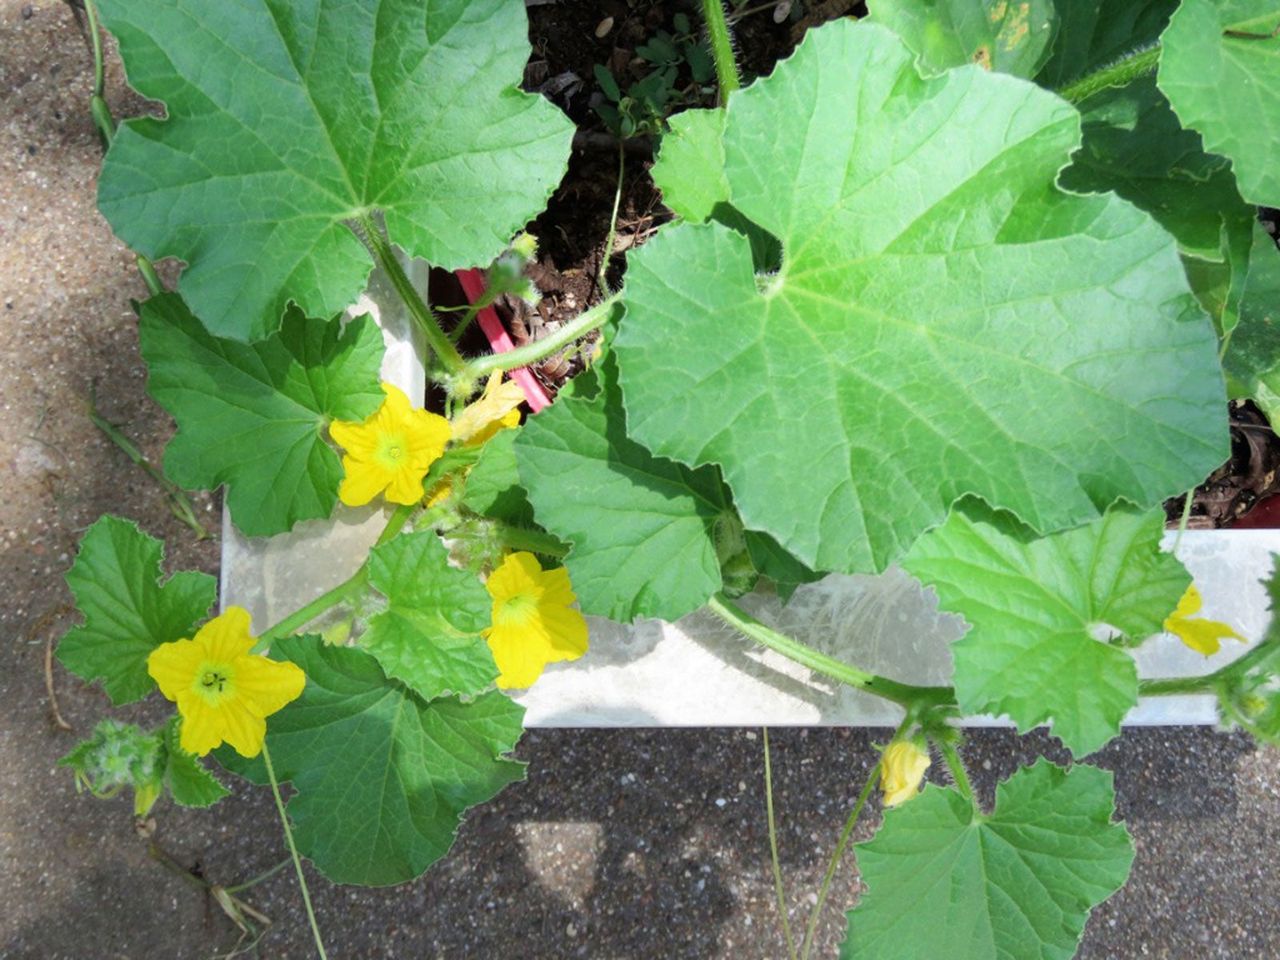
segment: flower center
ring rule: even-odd
[[[196,689],[212,704],[216,704],[225,697],[234,695],[234,673],[226,663],[204,663],[196,673]]]
[[[398,434],[389,434],[381,437],[375,456],[376,460],[385,468],[389,470],[396,470],[404,466],[409,453],[408,444],[403,436]]]
[[[535,597],[527,594],[517,594],[502,601],[499,616],[503,623],[515,625],[526,625],[537,615],[537,601]]]

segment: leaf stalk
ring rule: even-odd
[[[475,380],[483,379],[495,371],[506,371],[530,365],[548,357],[590,332],[602,326],[611,318],[614,308],[620,304],[620,294],[616,293],[579,315],[547,336],[512,350],[477,358],[467,363],[461,373],[462,377]]]
[[[741,81],[733,51],[731,38],[721,0],[703,0],[703,14],[708,33],[709,44],[714,62],[719,90],[718,99],[719,105],[724,106],[733,92],[741,88]]]

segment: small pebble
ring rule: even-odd
[[[23,20],[27,20],[31,19],[34,13],[32,5],[28,4],[21,9],[21,16]]]
[[[597,26],[595,32],[596,39],[601,39],[608,35],[614,24],[614,19],[611,15],[601,20]]]

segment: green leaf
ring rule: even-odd
[[[205,617],[216,599],[216,580],[205,573],[182,571],[161,582],[162,542],[141,532],[134,523],[107,514],[94,523],[83,536],[77,558],[65,576],[85,624],[71,629],[58,644],[57,657],[67,669],[86,680],[100,680],[111,701],[118,705],[140,699],[156,687],[147,671],[146,660],[153,649],[161,644],[192,636],[193,628]]]
[[[208,807],[231,793],[203,764],[199,758],[183,750],[180,745],[177,719],[175,718],[163,728],[166,762],[164,775],[165,781],[175,802],[182,806],[198,808]]]
[[[301,697],[270,718],[267,742],[277,776],[297,789],[287,806],[299,851],[333,882],[378,886],[402,883],[417,877],[448,851],[464,810],[494,797],[504,786],[523,778],[523,764],[506,758],[520,737],[523,709],[498,691],[485,694],[468,703],[451,697],[427,702],[385,676],[374,657],[356,648],[327,646],[315,636],[285,638],[272,645],[272,658],[293,661],[305,670],[308,682]],[[217,752],[223,765],[259,783],[267,782],[262,760],[247,761],[225,747]]]
[[[870,0],[868,7],[873,21],[894,30],[918,56],[920,64],[929,72],[939,72],[961,64],[974,63],[984,68],[1023,77],[1033,77],[1048,58],[1057,17],[1053,0],[902,0]]]
[[[1094,635],[1116,633],[1132,644],[1158,632],[1192,580],[1179,561],[1159,548],[1164,516],[1161,510],[1141,514],[1117,507],[1092,524],[1038,539],[998,516],[976,520],[957,510],[943,526],[919,539],[903,561],[903,568],[937,590],[940,609],[962,614],[973,629],[953,646],[956,694],[962,710],[971,713],[1008,714],[1022,731],[1051,720],[1052,730],[1077,757],[1090,753],[1119,733],[1121,719],[1138,700],[1138,678],[1132,656]]]
[[[775,583],[777,592],[784,602],[788,601],[798,586],[821,579],[825,574],[810,569],[788,553],[771,536],[755,531],[745,531],[746,546],[755,570]]]
[[[984,816],[958,792],[929,785],[919,797],[886,813],[883,825],[873,840],[857,845],[859,870],[868,890],[849,915],[849,930],[840,952],[841,960],[913,960],[944,957],[948,960],[1070,959],[1091,910],[1124,885],[1135,853],[1125,826],[1109,822],[1115,806],[1111,772],[1081,765],[1065,770],[1042,759],[998,786],[994,813]]]
[[[372,617],[359,643],[376,658],[387,676],[405,683],[426,701],[451,694],[468,698],[492,686],[499,672],[481,631],[490,625],[492,599],[474,574],[449,566],[448,553],[433,530],[398,536],[369,553],[369,583],[387,598],[388,608]]]
[[[125,243],[154,259],[174,255],[188,264],[179,284],[189,304],[214,333],[240,340],[258,339],[276,330],[290,300],[308,315],[331,316],[350,304],[364,286],[371,258],[345,222],[380,212],[391,239],[412,254],[448,269],[493,261],[520,227],[541,209],[566,167],[573,126],[549,101],[516,89],[530,50],[521,0],[362,0],[337,6],[314,0],[280,3],[191,0],[103,0],[105,26],[117,37],[132,87],[166,106],[166,120],[142,118],[122,124],[107,156],[99,186],[99,208]]]
[[[682,218],[695,222],[703,222],[710,218],[715,207],[728,197],[728,185],[724,172],[724,155],[722,141],[726,112],[722,109],[696,109],[682,112],[669,119],[670,130],[662,138],[660,152],[651,170],[654,183],[662,193],[664,203]]]
[[[883,28],[839,21],[810,32],[801,48],[769,77],[734,95],[723,140],[731,204],[782,241],[785,259],[778,275],[756,277],[747,241],[718,224],[671,226],[631,256],[626,287],[627,314],[615,342],[629,436],[658,455],[690,465],[720,464],[746,528],[766,532],[810,568],[851,572],[883,569],[964,494],[975,493],[1044,532],[1088,521],[1121,496],[1146,507],[1195,484],[1228,454],[1224,393],[1213,331],[1186,288],[1174,245],[1165,230],[1115,197],[1078,197],[1057,191],[1053,179],[1077,144],[1077,113],[1060,99],[1014,78],[966,69],[922,80],[904,46]]]
[[[209,490],[226,484],[226,503],[238,528],[248,536],[266,536],[286,531],[299,521],[330,516],[342,474],[340,459],[323,437],[330,419],[361,420],[377,409],[383,398],[379,385],[383,343],[376,325],[365,316],[346,323],[305,318],[291,308],[279,333],[252,345],[210,336],[177,294],[162,294],[142,304],[140,322],[141,351],[149,369],[148,391],[177,421],[178,431],[165,452],[165,471],[179,486]]]
[[[609,354],[574,382],[583,381],[572,397],[561,397],[550,409],[527,422],[515,444],[519,471],[541,526],[573,546],[564,561],[583,612],[625,622],[642,616],[674,620],[703,605],[722,585],[713,532],[716,519],[728,509],[721,482],[713,467],[695,471],[654,456],[626,435],[626,420],[615,378],[613,355]]]
[[[1247,278],[1241,305],[1241,318],[1231,337],[1224,362],[1233,398],[1252,398],[1274,425],[1280,423],[1280,254],[1273,239],[1260,224],[1255,224]]]
[[[466,477],[462,500],[462,504],[477,513],[513,524],[523,526],[533,523],[533,511],[524,488],[520,484],[514,445],[520,430],[502,430],[483,445],[478,460]]]
[[[1280,173],[1274,161],[1275,143],[1280,140],[1280,36],[1270,36],[1280,22],[1280,4],[1270,0],[1184,0],[1162,36],[1158,84],[1185,125],[1202,133],[1207,150],[1230,158],[1242,196],[1252,203],[1274,206],[1280,204]]]

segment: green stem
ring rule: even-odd
[[[797,956],[786,903],[786,897],[779,856],[773,797],[771,759],[769,732],[768,727],[762,727],[763,739],[765,793],[768,835],[776,901],[780,916],[789,958],[795,960]]]
[[[1160,55],[1160,44],[1132,53],[1118,61],[1088,74],[1061,88],[1057,92],[1061,97],[1074,104],[1080,103],[1097,93],[1110,87],[1123,86],[1141,77],[1154,72],[1158,67]]]
[[[105,73],[103,49],[101,40],[99,24],[94,0],[84,0],[84,6],[86,14],[94,62],[94,81],[93,94],[99,97],[103,96],[105,85]]]
[[[268,648],[274,641],[293,634],[331,608],[360,594],[366,586],[368,577],[367,557],[365,562],[347,579],[314,599],[284,618],[262,633],[254,647],[255,653]],[[414,505],[400,505],[389,519],[386,526],[375,543],[375,547],[387,542],[399,533],[418,507]]]
[[[510,351],[493,354],[470,361],[461,372],[463,377],[476,380],[486,377],[495,370],[505,371],[529,365],[550,356],[608,321],[614,308],[620,302],[620,294],[613,294],[547,336]]]
[[[808,920],[799,960],[808,960],[823,908],[835,875],[858,819],[872,791],[883,761],[878,759],[870,771],[853,808],[845,823],[824,875],[815,904]],[[909,713],[891,739],[899,738],[915,720],[914,715]]]
[[[714,61],[719,89],[718,102],[722,107],[726,104],[731,94],[742,87],[732,47],[732,43],[721,0],[703,0],[703,13],[708,33],[709,43]]]
[[[1190,513],[1193,505],[1195,491],[1194,487],[1186,493],[1174,543],[1171,552],[1176,552],[1181,542],[1188,525]]]
[[[717,594],[707,604],[708,609],[737,630],[759,643],[805,666],[833,679],[908,707],[936,706],[955,702],[954,689],[947,687],[928,687],[905,684],[865,671],[835,659],[766,626],[739,608],[723,594]]]
[[[449,374],[458,374],[464,370],[466,363],[446,334],[430,309],[422,299],[405,273],[396,256],[390,242],[369,216],[365,215],[356,220],[357,232],[373,252],[379,264],[384,270],[424,336],[429,346]]]
[[[974,797],[973,791],[962,760],[957,749],[951,742],[943,740],[935,741],[961,793],[972,802]]]
[[[286,840],[299,882],[305,908],[319,957],[323,960],[327,960],[327,956],[311,900],[308,887],[290,825],[280,793],[278,781],[274,771],[269,751],[264,742],[262,749],[262,755],[278,813],[283,827]]]
[[[625,151],[620,140],[618,147],[618,171],[615,195],[607,236],[597,275],[597,285],[602,297],[608,297],[611,291],[608,286],[606,276],[608,267],[613,253],[620,202],[623,190],[625,167]]]

